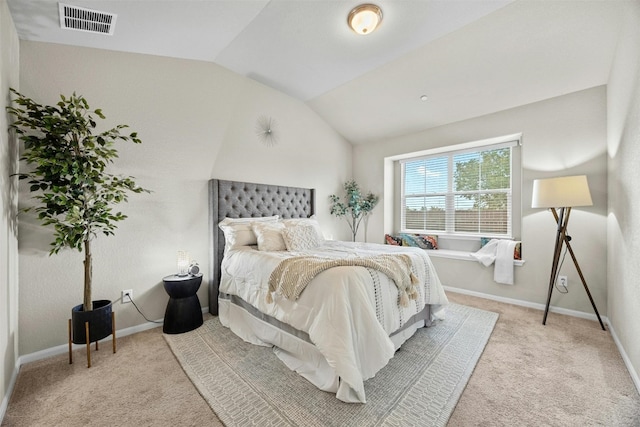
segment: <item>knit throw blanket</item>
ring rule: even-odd
[[[411,261],[408,255],[404,254],[380,255],[365,258],[325,259],[306,256],[294,257],[281,261],[271,274],[269,280],[269,291],[266,297],[268,303],[273,303],[272,293],[277,292],[286,298],[292,300],[298,299],[303,290],[316,275],[330,268],[341,266],[360,266],[373,269],[382,272],[395,282],[400,294],[400,306],[407,307],[410,299],[417,299],[418,293],[415,286],[418,282],[417,278],[411,271]]]

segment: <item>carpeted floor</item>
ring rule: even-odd
[[[402,426],[445,426],[490,336],[498,317],[497,313],[452,303],[447,307],[446,320],[436,322],[432,327],[419,329],[375,376],[365,382],[367,404],[348,404],[336,400],[335,394],[321,391],[284,365],[269,348],[250,344],[241,340],[215,318],[207,320],[202,327],[188,333],[164,336],[189,377],[220,419],[227,425],[241,425],[251,420],[254,425],[283,427]]]
[[[449,426],[585,426],[634,427],[640,426],[640,397],[609,332],[602,331],[598,322],[550,313],[546,325],[542,325],[543,311],[448,292],[450,300],[496,312],[500,315],[491,338],[449,422]]]
[[[450,301],[499,313],[499,318],[492,335],[449,421],[448,426],[640,426],[640,398],[609,333],[600,330],[598,323],[551,313],[545,326],[541,325],[542,312],[521,307],[448,292]],[[108,345],[103,345],[98,353],[92,353],[93,368],[88,369],[82,362],[86,357],[83,349],[75,350],[74,365],[69,365],[67,354],[28,364],[22,367],[1,426],[113,426],[213,426],[222,425],[182,370],[165,341],[160,327],[142,333],[118,339],[118,353],[112,354]]]

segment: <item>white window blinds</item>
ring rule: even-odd
[[[487,146],[475,147],[471,149],[452,151],[402,160],[401,225],[402,231],[435,234],[493,236],[500,237],[512,237],[512,214],[513,150],[520,142],[516,140]]]

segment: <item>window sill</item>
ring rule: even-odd
[[[440,249],[436,250],[426,250],[430,257],[456,259],[460,260],[478,262],[478,261],[470,255],[474,252]],[[514,266],[521,266],[525,264],[525,260],[514,260]]]

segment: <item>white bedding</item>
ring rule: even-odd
[[[392,358],[397,347],[389,337],[427,304],[431,305],[432,316],[441,317],[448,300],[431,262],[424,250],[417,248],[361,243],[326,241],[319,247],[309,250],[295,252],[289,251],[267,252],[250,247],[243,247],[229,251],[222,260],[220,292],[238,296],[262,312],[307,333],[310,339],[334,372],[333,378],[309,378],[313,373],[302,374],[322,389],[336,392],[337,398],[346,402],[366,402],[364,381],[374,376]],[[361,267],[335,267],[320,273],[307,287],[297,301],[290,301],[277,294],[273,294],[273,303],[267,303],[268,278],[280,261],[286,257],[309,255],[327,258],[361,257],[383,253],[406,253],[411,257],[413,273],[419,278],[419,296],[406,307],[400,307],[397,287],[387,276],[374,270]],[[255,337],[250,337],[246,326],[234,326],[233,322],[238,316],[221,300],[220,321],[240,336],[255,343]],[[293,370],[299,364],[289,352],[280,352],[279,356]],[[266,339],[263,334],[259,343],[279,346],[276,340]],[[303,342],[298,351],[311,354]],[[402,342],[415,331],[414,327],[403,337]],[[311,369],[301,366],[300,371]]]

